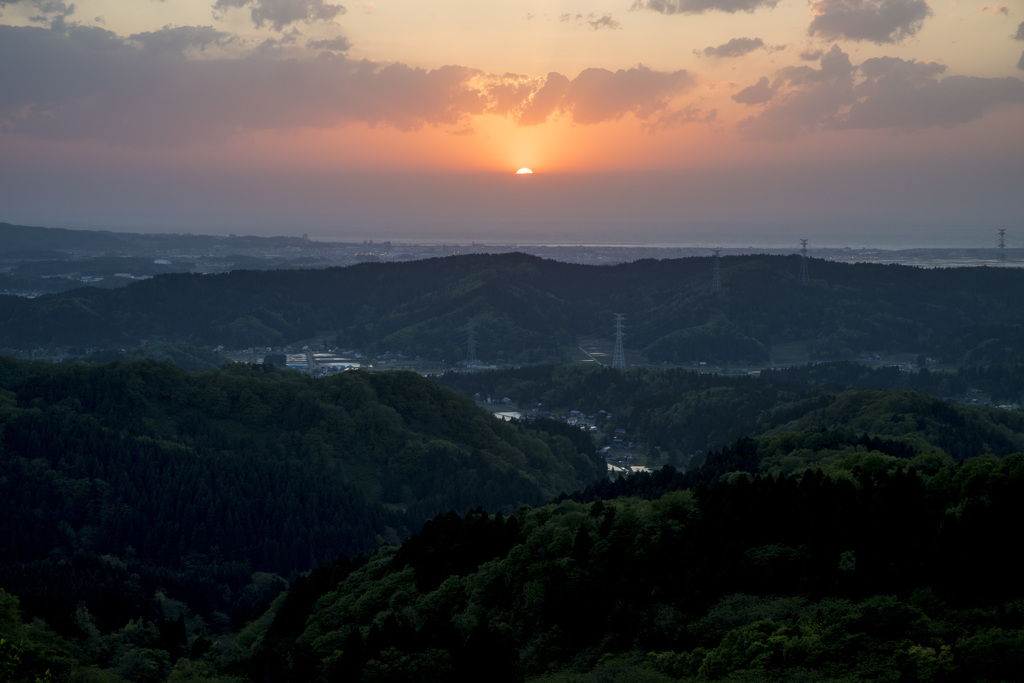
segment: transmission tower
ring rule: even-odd
[[[469,319],[468,323],[467,344],[467,352],[466,365],[470,367],[480,364],[476,357],[476,339],[475,320]]]
[[[622,314],[615,314],[615,342],[612,360],[612,369],[624,369],[626,366],[624,357],[623,338],[623,322],[624,318]]]
[[[802,286],[806,286],[809,282],[807,264],[807,239],[801,239],[801,254],[800,277],[800,282]]]
[[[720,249],[714,249],[714,256],[713,273],[712,284],[712,293],[719,293],[721,290],[720,265]]]
[[[1005,265],[1005,229],[998,229],[998,250],[999,248],[998,257],[999,265]]]

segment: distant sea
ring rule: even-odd
[[[877,249],[836,249],[808,250],[808,256],[846,262],[893,263],[928,268],[963,267],[1024,267],[1024,249],[955,249],[947,248],[925,249],[918,248],[893,250]]]
[[[397,242],[390,243],[392,254],[405,250],[415,253],[419,249],[430,248],[448,254],[522,252],[558,261],[608,265],[651,258],[655,259],[709,257],[718,252],[722,257],[757,254],[791,255],[800,253],[800,247],[733,246],[716,248],[707,246],[658,244],[492,243],[488,242],[475,242],[460,244],[456,242],[412,245],[414,244]],[[849,263],[872,263],[899,264],[925,268],[969,267],[1024,267],[1024,248],[973,247],[969,248],[915,248],[893,249],[860,247],[820,248],[807,247],[807,257]]]

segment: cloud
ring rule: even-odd
[[[690,123],[697,123],[712,124],[717,118],[717,110],[705,111],[694,105],[688,105],[678,110],[666,111],[661,113],[643,127],[646,131],[653,132]]]
[[[587,17],[587,23],[595,30],[603,28],[616,29],[620,29],[621,25],[619,21],[613,19],[611,15],[605,14],[599,17],[592,13]]]
[[[301,126],[324,127],[356,120],[411,130],[427,125],[450,125],[484,109],[487,97],[471,82],[478,72],[455,67],[426,71],[398,64],[385,66],[324,53],[319,57],[280,59],[257,50],[237,58],[183,59],[168,51],[151,51],[99,28],[73,27],[66,31],[0,26],[0,83],[0,129],[28,136],[53,139],[96,139],[112,143],[142,147],[217,142],[241,130],[282,129]]]
[[[657,72],[641,66],[625,70],[610,71],[598,68],[589,68],[580,73],[571,83],[562,105],[565,110],[571,112],[574,123],[591,124],[620,118],[629,112],[642,120],[666,109],[672,97],[692,87],[693,79],[686,71],[666,72]]]
[[[307,41],[307,46],[314,49],[336,52],[346,52],[351,49],[351,44],[348,38],[343,36],[339,36],[331,39],[315,40]]]
[[[1014,37],[1015,40],[1020,41],[1024,41],[1024,21],[1018,27],[1017,33]],[[1024,70],[1024,53],[1022,53],[1021,57],[1017,64],[1018,69]]]
[[[1009,16],[1009,6],[1006,4],[999,4],[1001,5],[987,6],[983,7],[981,10],[982,13],[988,13],[1001,14],[1005,16]]]
[[[695,53],[711,57],[724,58],[741,56],[760,48],[764,47],[764,43],[762,39],[758,38],[750,38],[745,37],[731,39],[726,43],[713,47],[707,47],[702,51],[695,51]]]
[[[1002,106],[1024,104],[1024,81],[1013,78],[985,78],[954,75],[939,80],[938,75],[945,71],[945,67],[931,62],[908,61],[896,58],[884,57],[867,59],[859,68],[866,79],[857,87],[857,99],[847,114],[835,123],[835,128],[852,129],[902,128],[913,129],[935,126],[949,127],[980,118],[988,111]]]
[[[518,118],[519,125],[540,125],[559,110],[571,84],[570,79],[556,72],[550,72],[542,85],[524,104]]]
[[[253,23],[261,29],[267,23],[276,31],[282,31],[286,26],[298,22],[329,21],[346,13],[346,8],[338,4],[330,4],[322,0],[216,0],[213,6],[215,13],[222,13],[233,8],[250,7],[250,13]]]
[[[281,58],[281,45],[290,45],[289,55],[302,55],[307,43],[293,30],[249,52],[232,57],[223,52],[198,58],[197,52],[233,39],[208,27],[178,27],[121,38],[111,31],[95,27],[72,26],[63,30],[0,25],[0,130],[29,137],[52,139],[93,139],[121,145],[148,147],[215,143],[243,131],[335,126],[358,122],[412,131],[430,125],[463,132],[474,115],[487,114],[508,116],[520,125],[536,125],[556,115],[584,125],[633,116],[644,122],[682,120],[686,114],[674,113],[673,99],[693,86],[693,77],[685,71],[659,72],[640,66],[626,70],[587,69],[572,80],[555,72],[542,79],[512,74],[496,75],[457,65],[430,70],[351,59],[340,53],[347,40],[310,41],[307,55]]]
[[[740,121],[738,127],[745,136],[755,138],[789,139],[804,131],[814,130],[823,126],[843,107],[852,104],[855,70],[848,57],[836,45],[820,59],[820,70],[807,66],[784,67],[770,85],[764,77],[756,84],[737,93],[738,100],[750,105],[766,103],[766,107],[758,115]]]
[[[545,83],[545,79],[540,79],[510,74],[502,76],[481,77],[484,82],[480,87],[488,99],[487,112],[504,116],[514,116],[518,121],[530,106],[532,100],[537,98],[538,92]],[[547,80],[565,77],[555,73],[550,75]]]
[[[641,65],[627,70],[610,71],[598,68],[587,68],[573,80],[556,73],[549,74],[543,85],[522,109],[518,120],[521,125],[537,125],[558,114],[570,115],[574,123],[588,125],[621,118],[629,113],[642,121],[670,112],[671,99],[692,87],[694,78],[685,71],[657,72]]]
[[[760,8],[774,8],[777,4],[777,0],[636,0],[631,8],[649,10],[668,15],[677,14],[699,14],[709,11],[720,11],[730,13],[741,11],[750,13]]]
[[[770,85],[768,77],[762,77],[756,84],[745,88],[732,96],[733,100],[740,103],[750,105],[761,104],[770,101],[775,94],[776,88]]]
[[[809,34],[832,40],[842,39],[873,42],[878,44],[899,42],[917,32],[932,12],[925,0],[815,0],[810,4],[815,15],[808,29]]]
[[[872,58],[855,67],[836,45],[821,59],[820,70],[809,67],[787,67],[779,71],[773,81],[764,78],[733,96],[734,100],[752,106],[761,106],[761,112],[738,123],[739,130],[748,138],[787,139],[805,131],[897,128],[909,130],[931,127],[950,127],[977,119],[995,108],[1024,104],[1024,81],[1014,78],[940,77],[945,71],[944,65],[889,57]]]
[[[291,47],[298,45],[302,35],[295,27],[287,32],[283,33],[278,37],[268,37],[258,44],[253,51],[254,54],[269,58],[283,57],[285,49]]]
[[[66,3],[62,0],[29,0],[25,3],[20,0],[0,0],[0,9],[4,9],[9,5],[22,5],[29,6],[38,13],[29,17],[32,22],[54,26],[63,26],[65,18],[75,12],[75,5]]]
[[[610,14],[605,14],[599,17],[595,13],[591,13],[587,15],[579,14],[563,13],[558,16],[558,21],[562,23],[567,23],[573,21],[580,25],[586,24],[595,30],[603,28],[616,29],[620,29],[622,24],[618,21],[613,19]],[[532,18],[531,14],[528,18]]]
[[[189,49],[197,49],[201,52],[211,46],[225,46],[234,41],[235,37],[230,34],[219,31],[210,26],[197,27],[193,26],[170,27],[166,26],[157,31],[140,33],[129,36],[129,40],[140,44],[146,52],[183,56]]]

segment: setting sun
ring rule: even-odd
[[[524,168],[517,169],[516,174],[531,174],[534,172],[530,169],[524,167]]]

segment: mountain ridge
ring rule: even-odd
[[[466,355],[467,321],[473,319],[479,358],[519,363],[565,362],[582,336],[612,337],[613,314],[626,311],[626,342],[652,362],[687,363],[694,361],[766,364],[772,345],[801,340],[815,359],[851,358],[864,353],[897,352],[940,356],[948,362],[1017,362],[1024,357],[1020,331],[1024,318],[1024,303],[1014,293],[1024,288],[1024,270],[988,268],[922,269],[905,266],[811,262],[811,282],[800,285],[798,256],[732,256],[721,260],[721,292],[712,292],[710,258],[647,260],[611,266],[566,264],[515,253],[457,256],[408,262],[367,263],[319,270],[241,271],[215,275],[165,274],[112,291],[84,288],[31,300],[0,296],[0,346],[14,349],[46,346],[131,347],[155,336],[202,345],[278,347],[334,329],[333,344],[370,353],[397,352],[452,364]]]

